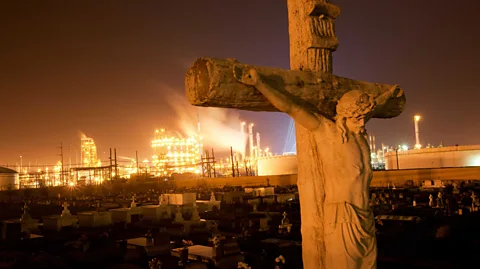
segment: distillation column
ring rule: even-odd
[[[254,151],[253,138],[253,128],[254,124],[252,123],[250,123],[248,127],[249,137],[249,155],[250,159],[253,159],[254,155]]]
[[[242,135],[242,143],[243,147],[241,151],[241,155],[242,159],[241,158],[242,163],[244,161],[246,156],[245,157],[246,151],[246,135],[245,128],[246,122],[241,122],[240,125],[240,131]]]
[[[261,157],[260,139],[260,134],[258,131],[256,134],[256,155],[257,157]]]

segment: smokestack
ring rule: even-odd
[[[199,155],[198,157],[201,162],[203,162],[202,161],[203,143],[201,133],[201,127],[199,114],[197,111],[197,141],[199,145]]]
[[[375,142],[376,144],[375,140],[375,136],[373,136],[373,152],[376,153],[376,147]]]
[[[418,123],[420,119],[420,116],[416,115],[414,117],[415,134],[416,141],[415,148],[416,149],[420,149],[421,147],[419,135],[419,127]]]
[[[256,134],[256,142],[257,154],[259,157],[261,153],[260,150],[261,152],[260,141],[260,134],[258,131]]]
[[[197,127],[198,131],[197,129],[198,132],[198,136],[200,136],[201,132],[201,127],[200,122],[199,113],[197,113]]]
[[[254,157],[254,153],[253,136],[253,128],[254,124],[252,123],[250,123],[248,127],[249,137],[249,151],[250,153],[249,157],[252,158]]]
[[[369,135],[369,144],[370,152],[373,152],[372,141],[372,137],[373,136]]]
[[[242,161],[245,160],[246,150],[246,143],[245,145],[246,137],[246,132],[245,128],[246,122],[241,122],[240,125],[240,130],[242,135],[242,139],[243,147],[241,151],[242,159]]]

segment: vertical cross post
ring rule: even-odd
[[[332,54],[338,46],[338,41],[335,34],[334,19],[340,15],[340,9],[324,0],[287,0],[290,46],[290,69],[295,70],[314,71],[332,74],[333,70],[332,61]],[[302,254],[305,269],[312,269],[325,268],[325,248],[323,226],[323,204],[325,193],[325,180],[317,151],[313,134],[300,124],[295,123],[298,166],[298,184],[302,216],[309,214],[311,218],[302,217],[301,229],[302,235]],[[312,197],[312,189],[314,193],[316,197]]]

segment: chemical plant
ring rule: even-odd
[[[285,145],[283,154],[274,156],[268,147],[261,148],[260,133],[254,131],[254,123],[241,122],[239,128],[240,135],[236,147],[225,148],[205,149],[199,123],[197,133],[187,137],[175,132],[164,129],[155,130],[151,141],[152,153],[151,158],[139,162],[138,157],[117,157],[117,149],[110,149],[108,160],[100,160],[97,155],[97,148],[93,138],[83,136],[80,141],[81,155],[79,164],[71,165],[65,165],[63,158],[63,147],[60,161],[53,166],[42,168],[36,167],[36,171],[31,171],[30,167],[18,166],[14,169],[2,168],[0,179],[0,189],[36,188],[46,186],[61,186],[98,185],[107,181],[118,180],[122,181],[135,180],[157,180],[204,178],[250,176],[290,175],[297,174],[297,162],[294,139],[294,124],[291,123],[288,131],[287,142],[291,145]],[[376,148],[375,135],[368,136],[371,154],[371,162],[373,170],[387,170],[454,167],[480,166],[480,146],[455,146],[445,147],[441,145],[434,147],[429,144],[425,147],[421,146],[420,139],[419,126],[420,116],[414,116],[415,144],[413,148],[403,145],[393,147],[385,146],[382,142],[380,150]],[[228,150],[230,154],[219,157],[215,155],[215,149],[224,152]]]
[[[73,165],[65,163],[63,159],[63,148],[60,147],[62,151],[61,158],[55,165],[42,168],[36,167],[36,171],[32,171],[31,167],[20,166],[12,167],[16,170],[4,168],[0,182],[0,189],[34,188],[52,186],[98,185],[110,180],[135,180],[168,179],[174,176],[178,178],[185,177],[189,178],[239,176],[253,176],[258,174],[258,161],[272,155],[268,148],[261,149],[260,144],[260,133],[254,134],[254,123],[241,122],[239,128],[243,139],[235,146],[242,145],[240,150],[226,149],[218,149],[222,151],[229,150],[229,155],[218,159],[215,155],[215,149],[205,149],[200,130],[200,124],[198,124],[198,132],[194,135],[186,137],[179,133],[162,129],[155,130],[151,142],[152,154],[150,159],[139,161],[137,155],[133,158],[117,156],[117,149],[109,149],[110,155],[107,160],[100,160],[97,155],[98,150],[94,138],[82,136],[80,140],[80,162]]]

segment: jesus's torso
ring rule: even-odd
[[[337,203],[348,202],[360,208],[364,209],[368,208],[369,187],[372,175],[369,146],[364,134],[358,134],[346,130],[347,141],[342,144],[342,135],[340,130],[333,122],[329,122],[313,132],[318,149],[325,179],[325,203]]]

